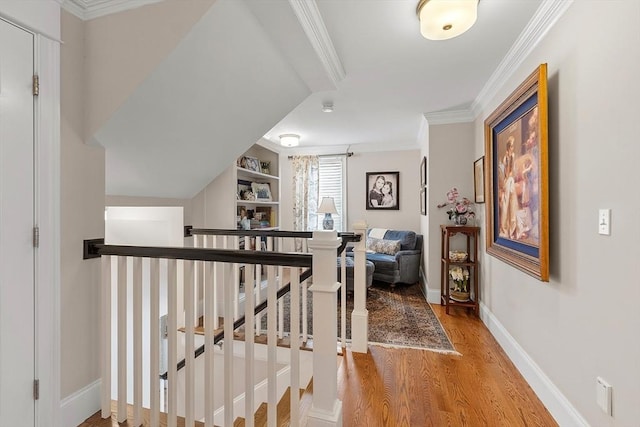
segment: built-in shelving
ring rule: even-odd
[[[278,153],[260,145],[256,144],[240,156],[234,169],[235,175],[234,181],[236,185],[235,193],[236,197],[236,223],[238,228],[247,225],[240,222],[245,214],[250,219],[250,228],[270,230],[279,228],[280,223],[279,214],[280,195],[279,158]],[[252,184],[269,189],[270,197],[256,200],[260,190],[255,194]],[[261,171],[250,169],[241,166],[246,164]],[[263,171],[263,167],[268,167],[267,172]],[[248,191],[249,195],[244,194]]]

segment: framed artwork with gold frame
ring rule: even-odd
[[[489,254],[545,282],[549,280],[548,135],[547,84],[547,64],[541,64],[485,121],[485,184],[487,204],[486,215],[486,249]]]

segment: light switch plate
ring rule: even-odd
[[[609,415],[612,415],[612,406],[611,402],[612,394],[612,387],[605,381],[601,378],[597,376],[597,402],[598,406],[602,409],[602,411]]]
[[[598,228],[599,234],[604,235],[611,235],[611,209],[599,209]]]

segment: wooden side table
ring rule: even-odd
[[[480,228],[472,226],[441,225],[441,302],[445,307],[446,314],[449,314],[449,306],[459,306],[473,309],[477,316],[479,313],[479,293],[478,256],[478,239]],[[449,270],[451,266],[460,266],[469,269],[470,291],[470,299],[466,301],[453,300],[450,293],[449,276]],[[449,255],[450,251],[450,239],[456,235],[460,235],[466,238],[466,251],[468,255],[467,260],[460,262],[451,260]]]

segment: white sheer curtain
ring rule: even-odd
[[[294,231],[313,231],[317,226],[317,207],[319,195],[319,161],[318,156],[294,156],[292,160],[293,178],[292,188],[293,192],[293,209]]]

